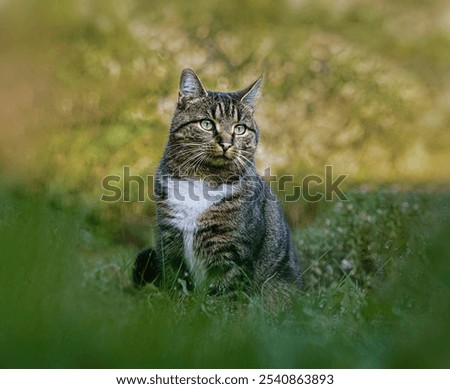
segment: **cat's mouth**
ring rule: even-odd
[[[216,154],[211,156],[206,160],[207,165],[208,164],[214,166],[222,166],[226,165],[230,163],[233,157],[227,154]]]

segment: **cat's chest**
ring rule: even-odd
[[[231,197],[233,193],[233,186],[230,184],[222,184],[216,187],[210,187],[207,182],[200,180],[187,180],[169,179],[166,184],[167,196],[166,203],[170,217],[170,224],[183,231],[190,231],[194,232],[197,228],[197,222],[200,215],[214,205],[220,202],[225,198]]]

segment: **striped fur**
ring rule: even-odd
[[[138,285],[147,282],[174,282],[188,274],[194,287],[221,293],[234,292],[238,290],[276,294],[300,285],[300,265],[280,205],[268,186],[257,173],[254,159],[259,137],[259,130],[253,116],[255,100],[261,83],[261,78],[246,89],[228,93],[207,91],[191,69],[185,69],[181,77],[179,97],[171,126],[167,145],[156,174],[158,241],[156,251],[139,257],[135,267],[134,281]],[[143,275],[143,268],[160,269]],[[156,256],[158,265],[145,263],[146,259],[154,262]]]

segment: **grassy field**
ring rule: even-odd
[[[269,0],[233,1],[93,1],[0,1],[0,367],[158,368],[268,368],[331,367],[362,368],[421,367],[450,368],[450,149],[449,6],[445,0],[404,0],[280,1],[276,8]],[[270,166],[274,174],[292,174],[297,181],[308,173],[323,175],[325,165],[333,165],[335,175],[349,175],[342,188],[349,200],[311,203],[302,200],[283,203],[304,268],[304,290],[292,298],[290,310],[276,311],[254,296],[243,296],[235,302],[221,297],[206,297],[183,289],[182,282],[169,290],[160,290],[150,285],[138,291],[131,286],[130,275],[133,257],[153,240],[155,202],[139,200],[135,185],[128,192],[131,201],[101,202],[103,177],[114,174],[124,181],[124,166],[129,166],[133,175],[151,176],[163,151],[182,67],[192,66],[210,89],[237,89],[265,74],[264,94],[256,113],[262,136],[258,158],[260,172]]]
[[[384,190],[369,193],[351,192],[347,203],[337,202],[321,214],[313,224],[296,232],[296,241],[303,256],[305,271],[305,290],[292,300],[292,308],[281,312],[269,311],[263,302],[253,297],[233,302],[223,298],[201,296],[183,291],[182,287],[163,292],[151,286],[137,292],[130,285],[130,263],[137,249],[123,245],[115,245],[95,234],[77,210],[58,209],[45,198],[24,196],[17,191],[1,197],[0,238],[2,257],[0,276],[1,314],[0,328],[2,351],[0,359],[2,367],[159,368],[214,368],[387,367],[450,367],[450,274],[448,260],[450,250],[449,193],[400,193]]]

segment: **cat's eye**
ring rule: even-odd
[[[214,126],[213,122],[210,120],[205,120],[207,119],[200,121],[200,126],[205,130],[209,131],[213,130]]]
[[[234,133],[237,135],[243,135],[246,131],[246,126],[242,124],[239,124],[234,127]]]

